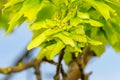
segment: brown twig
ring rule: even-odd
[[[73,59],[76,63],[79,68],[79,70],[81,73],[80,77],[81,75],[81,80],[85,80],[84,69],[82,66],[83,64],[83,54],[79,55],[80,59],[76,58],[74,52],[72,55]]]
[[[64,71],[64,70],[61,63],[61,72],[63,79],[61,80],[69,80],[67,79],[67,75]]]
[[[28,51],[29,50],[25,50],[24,54],[17,60],[15,60],[16,62],[15,61],[13,65],[15,65],[13,66],[20,64],[18,63],[22,62],[23,59],[26,58],[26,55],[27,57],[32,50]],[[6,80],[10,79],[12,75],[10,74],[8,75],[3,79]]]
[[[61,66],[61,64],[63,57],[64,53],[64,49],[62,49],[59,56],[58,61],[56,73],[54,77],[54,80],[60,80],[60,74],[62,64]]]
[[[40,64],[41,60],[38,60],[38,61],[35,59],[27,63],[21,62],[16,66],[5,68],[0,68],[0,73],[5,74],[9,74],[17,72],[19,72],[28,68],[33,67],[36,62],[39,62]]]
[[[81,78],[85,80],[88,80],[88,77],[92,74],[87,75],[89,74],[84,74],[84,69],[86,66],[89,60],[94,56],[96,56],[94,52],[90,50],[90,46],[87,47],[87,48],[83,50],[83,54],[82,52],[81,54],[78,58],[77,56],[77,60],[75,56],[72,57],[74,58],[73,61],[69,64],[69,68],[67,72],[68,80],[79,80],[77,79]]]
[[[21,61],[22,63],[23,59],[25,59],[29,54],[32,50],[28,51],[27,49],[25,52],[26,53],[22,55],[15,63],[15,65],[18,65]]]
[[[15,66],[4,68],[0,68],[0,73],[5,74],[9,74],[19,72],[27,69],[33,67],[35,69],[35,73],[37,80],[41,80],[40,69],[39,71],[40,66],[39,68],[41,62],[45,61],[55,65],[57,65],[57,63],[52,60],[51,61],[46,59],[45,57],[44,59],[40,60],[34,59],[31,61],[26,63],[24,62],[20,62]],[[60,61],[59,63],[61,63]],[[21,60],[20,59],[20,61],[21,61]]]
[[[57,63],[56,62],[52,60],[48,60],[45,58],[42,60],[45,61],[51,64],[55,65],[59,64]]]
[[[38,64],[34,66],[35,72],[35,73],[37,80],[41,80],[41,76],[40,69],[38,68],[40,68],[39,64]]]

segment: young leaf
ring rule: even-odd
[[[50,28],[54,28],[57,24],[57,22],[49,19],[46,19],[45,21],[47,26]]]
[[[77,25],[83,22],[83,20],[77,17],[75,18],[70,19],[70,25],[73,26],[79,26]]]
[[[40,45],[41,44],[47,39],[48,39],[49,36],[55,34],[56,34],[62,30],[63,29],[54,30],[56,29],[48,29],[46,30],[34,39],[30,42],[27,48],[29,50]]]
[[[75,14],[73,12],[69,12],[65,18],[63,20],[62,18],[62,23],[65,23],[71,19]]]
[[[27,18],[29,22],[33,20],[36,16],[38,12],[42,9],[45,4],[45,3],[43,2],[47,0],[41,1],[43,0],[26,0],[23,5],[22,9],[23,9],[24,16],[27,17]],[[46,5],[47,5],[47,4],[46,3]],[[33,5],[34,5],[34,6],[33,7]]]
[[[66,64],[69,65],[69,64],[72,60],[72,54],[68,52],[65,52],[64,57],[63,58]]]
[[[104,52],[105,50],[105,45],[100,45],[98,46],[91,46],[91,51],[92,49],[99,58]]]
[[[59,39],[56,43],[49,45],[41,50],[37,57],[37,59],[41,59],[45,57],[49,60],[52,60],[56,55],[60,53],[60,52],[65,46]]]
[[[69,3],[68,0],[63,0],[63,2],[64,2],[67,7]]]
[[[102,45],[102,42],[90,39],[88,39],[88,43],[90,43],[92,45],[99,46],[97,45]]]
[[[7,8],[11,7],[16,4],[24,1],[25,0],[9,0],[4,6],[3,12],[6,8]]]
[[[69,37],[62,34],[63,33],[59,33],[53,36],[56,37],[57,37],[63,41],[63,43],[66,43],[64,44],[69,45],[73,47],[75,46],[75,42]]]
[[[77,16],[82,19],[90,19],[89,14],[88,13],[84,13],[79,11],[77,11]]]
[[[114,10],[108,5],[101,1],[97,0],[86,0],[86,4],[87,3],[94,7],[97,11],[101,13],[101,14],[106,20],[110,19],[110,12],[117,14],[115,12],[115,10]]]
[[[102,27],[104,25],[100,22],[92,19],[88,19],[90,20],[87,22],[89,22],[91,26],[100,27]]]
[[[112,45],[112,46],[116,52],[120,52],[120,48],[119,45],[120,47],[120,42],[116,42],[116,43]]]
[[[28,26],[28,29],[35,30],[37,30],[43,28],[48,28],[45,22],[46,21],[39,21],[32,24],[33,25]]]
[[[27,48],[29,50],[40,45],[42,43],[47,39],[47,37],[45,33],[47,31],[49,30],[47,30],[45,31],[34,39],[30,42]]]
[[[84,35],[85,34],[84,27],[85,26],[78,26],[73,28],[72,28],[70,32],[70,33],[75,34]]]
[[[42,48],[44,49],[41,49],[37,56],[38,61],[39,60],[42,60],[45,56],[45,55],[48,51],[46,48]]]
[[[84,35],[73,34],[72,33],[70,37],[72,38],[72,39],[81,43],[84,42],[82,43],[87,43],[87,37]]]
[[[9,27],[6,33],[7,36],[14,28],[17,24],[17,21],[21,18],[23,14],[22,10],[21,10],[15,14],[12,19],[9,23]]]
[[[51,52],[49,52],[51,53],[47,55],[49,58],[49,60],[52,60],[54,57],[55,56],[60,53],[60,52],[65,46],[61,41],[57,41],[57,42],[53,47]]]

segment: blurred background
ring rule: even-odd
[[[16,61],[17,58],[18,60],[20,56],[23,55],[26,50],[26,47],[29,42],[32,38],[32,34],[31,31],[28,31],[26,26],[28,25],[25,23],[23,24],[22,24],[20,28],[16,28],[14,32],[7,36],[5,36],[5,32],[4,30],[0,30],[0,67],[8,67],[13,65]],[[89,80],[120,80],[120,54],[115,52],[114,51],[109,45],[108,46],[107,44],[105,53],[100,57],[99,58],[97,57],[90,60],[85,70],[85,73],[87,73],[91,71],[94,73],[91,75]],[[55,73],[56,69],[56,67],[55,66],[48,63],[42,63],[41,67],[40,71],[41,69],[42,80],[53,80],[53,77]],[[34,70],[31,68],[24,71],[18,73],[12,74],[9,80],[36,80],[34,73]],[[36,57],[37,53],[39,50],[40,49],[37,49],[33,50],[25,61],[28,61]],[[7,76],[5,75],[0,74],[0,80],[5,80],[3,79]],[[63,61],[64,67],[64,69],[67,70],[67,66],[66,66]],[[57,57],[54,59],[57,60]]]

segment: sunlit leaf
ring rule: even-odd
[[[16,4],[24,1],[25,0],[9,0],[8,3],[7,2],[4,6],[3,12],[6,8],[11,7]]]
[[[23,14],[22,10],[18,11],[20,12],[17,12],[9,23],[9,27],[6,33],[7,36],[14,28],[17,24],[17,21],[21,18]]]
[[[89,19],[90,18],[88,13],[85,13],[78,11],[77,14],[79,18],[85,19]]]
[[[103,25],[103,24],[95,20],[90,19],[88,22],[89,22],[91,26],[100,27],[104,26]]]
[[[48,51],[50,52],[46,54],[47,59],[52,60],[56,55],[60,53],[60,52],[65,46],[61,41],[57,41],[57,43],[52,46],[51,51]]]
[[[8,2],[4,5],[4,9],[2,6],[4,2],[0,2],[0,28],[8,28],[4,26],[9,26],[7,31],[6,34],[8,34],[12,32],[16,26],[20,26],[23,22],[27,22],[28,24],[28,29],[32,30],[33,36],[33,37],[29,44],[27,48],[29,50],[33,48],[40,47],[41,49],[37,57],[37,59],[41,59],[45,57],[49,60],[51,60],[57,55],[64,49],[65,54],[64,55],[64,59],[67,64],[72,60],[72,54],[73,54],[77,57],[82,51],[81,49],[85,48],[89,45],[91,46],[91,50],[93,50],[97,56],[100,56],[105,50],[105,45],[110,44],[116,51],[120,51],[120,42],[119,44],[120,38],[119,39],[120,29],[120,2],[117,0],[8,0]]]
[[[81,43],[82,42],[87,43],[87,37],[82,35],[73,34],[72,33],[70,37],[72,38],[72,39]]]
[[[92,45],[99,46],[97,45],[102,45],[102,42],[90,39],[87,41]]]
[[[53,37],[58,37],[59,38],[67,45],[69,45],[73,47],[75,46],[75,42],[70,38],[66,36],[61,33],[57,34]]]
[[[28,27],[28,29],[37,30],[43,28],[47,28],[47,26],[45,22],[46,21],[38,21],[40,22],[36,22],[32,24]]]
[[[72,60],[72,54],[67,52],[66,51],[63,58],[65,62],[65,63],[69,65],[69,64]]]
[[[60,29],[56,30],[48,29],[46,30],[42,33],[39,35],[34,39],[30,42],[27,48],[29,50],[38,46],[43,43],[46,39],[48,39],[49,36],[55,34],[56,34],[62,30]],[[65,41],[66,41],[66,40],[65,39]]]
[[[90,3],[92,7],[93,6],[96,10],[100,12],[103,17],[107,20],[110,18],[110,12],[115,13],[115,10],[114,10],[109,6],[103,2],[98,0],[86,0],[86,1],[89,5]]]
[[[92,49],[99,58],[103,53],[105,50],[105,46],[101,45],[102,46],[92,46],[91,49],[91,51]]]
[[[33,40],[31,41],[27,48],[29,50],[33,48],[38,46],[47,39],[47,37],[45,33],[47,32],[45,30],[43,33],[38,36]]]

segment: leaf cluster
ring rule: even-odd
[[[28,29],[32,30],[33,34],[33,38],[31,42],[30,42],[28,46],[28,50],[29,50],[36,47],[40,47],[41,49],[37,57],[37,59],[41,59],[45,57],[49,60],[51,60],[58,54],[59,54],[62,49],[64,49],[65,55],[64,54],[64,59],[68,64],[71,59],[72,55],[73,52],[77,57],[82,51],[82,49],[89,45],[91,45],[91,49],[99,56],[104,52],[106,44],[110,44],[116,51],[120,51],[120,36],[119,38],[120,30],[120,10],[119,12],[120,7],[120,3],[116,0],[9,0],[4,6],[3,12],[2,10],[3,15],[7,15],[7,16],[9,20],[9,27],[6,33],[7,34],[9,34],[13,30],[16,25],[20,25],[25,21],[29,23]]]

